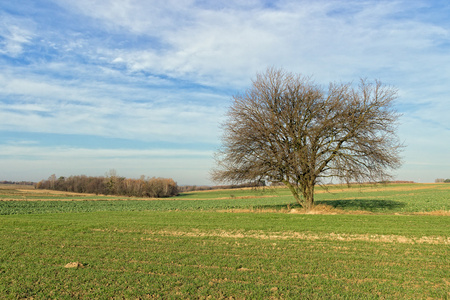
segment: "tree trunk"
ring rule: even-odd
[[[312,209],[314,205],[314,190],[315,186],[314,182],[304,182],[300,187],[301,191],[301,195],[299,192],[299,189],[288,181],[283,181],[283,182],[289,189],[293,195],[299,205],[300,205],[308,211]]]
[[[289,181],[283,181],[283,182],[289,189],[293,195],[298,204],[304,207],[304,202],[299,193],[297,188],[292,185]]]
[[[304,204],[303,207],[308,211],[312,209],[314,205],[314,190],[315,184],[310,182],[306,182],[303,186],[302,184],[302,191],[304,200]]]

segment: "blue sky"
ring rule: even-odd
[[[114,168],[120,176],[137,178],[141,175],[172,178],[180,184],[210,184],[209,171],[214,165],[213,154],[220,145],[220,126],[233,95],[247,89],[256,73],[273,66],[312,76],[316,82],[326,85],[331,81],[356,81],[361,77],[380,80],[399,89],[397,108],[402,115],[398,135],[407,147],[403,153],[404,166],[395,172],[397,179],[431,183],[437,178],[450,178],[450,17],[449,1],[389,0],[341,1],[337,0],[283,1],[244,0],[218,1],[169,0],[163,1],[135,0],[0,0],[0,180],[24,180],[39,181],[54,173],[58,176],[85,175],[100,176]]]

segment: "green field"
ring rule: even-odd
[[[0,298],[11,299],[204,299],[450,299],[450,184],[412,184],[378,186],[330,187],[328,192],[318,189],[316,197],[322,208],[312,214],[300,213],[285,189],[247,190],[230,190],[186,193],[177,198],[158,200],[126,199],[118,197],[42,192],[0,187],[0,263]],[[64,268],[70,262],[82,263],[78,268]],[[289,203],[293,211],[286,208]]]

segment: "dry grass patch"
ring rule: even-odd
[[[385,185],[377,185],[366,187],[361,187],[361,191],[407,191],[422,190],[431,189],[450,190],[450,184],[440,184],[430,183],[428,184],[416,184],[400,185],[392,184],[394,185],[389,184]]]
[[[300,232],[287,231],[283,232],[267,232],[259,230],[242,231],[224,230],[209,230],[207,231],[194,228],[188,231],[176,230],[167,230],[145,231],[143,235],[160,236],[191,237],[214,237],[240,239],[245,239],[249,238],[265,240],[287,240],[292,239],[297,240],[320,241],[318,240],[331,241],[341,241],[350,242],[357,241],[381,243],[416,244],[450,245],[450,236],[432,236],[410,237],[399,235],[367,234],[324,233]],[[120,232],[134,232],[131,230],[113,230]],[[152,238],[145,237],[141,237],[141,240],[152,240]],[[92,231],[106,231],[103,229],[92,229]]]
[[[329,205],[321,204],[317,205],[315,205],[312,209],[308,210],[302,208],[298,208],[290,209],[289,213],[296,214],[329,214],[334,215],[339,214],[343,214],[347,213],[343,210],[335,208]]]
[[[412,214],[419,215],[425,215],[442,216],[450,216],[450,211],[442,210],[436,210],[438,211],[422,212],[417,212]]]
[[[320,204],[314,206],[311,210],[307,210],[303,208],[291,208],[287,205],[284,207],[279,209],[271,208],[241,208],[221,210],[216,210],[219,212],[242,213],[280,213],[301,214],[322,214],[326,215],[349,214],[355,214],[353,213],[362,214],[369,214],[369,212],[359,211],[358,212],[352,211],[347,211],[335,208],[329,205],[324,204]]]

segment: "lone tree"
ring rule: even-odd
[[[257,75],[250,88],[244,94],[235,96],[223,127],[224,131],[222,148],[216,155],[217,166],[212,172],[212,179],[217,182],[230,182],[237,183],[264,180],[284,183],[289,189],[298,203],[306,209],[311,209],[314,204],[314,185],[325,182],[323,178],[337,178],[343,182],[373,182],[390,179],[388,171],[399,167],[401,163],[399,154],[402,147],[396,134],[397,123],[399,115],[392,106],[397,96],[396,89],[384,85],[377,81],[372,83],[362,78],[356,88],[350,83],[330,83],[327,89],[313,82],[310,78],[278,69],[270,68],[264,73]]]

